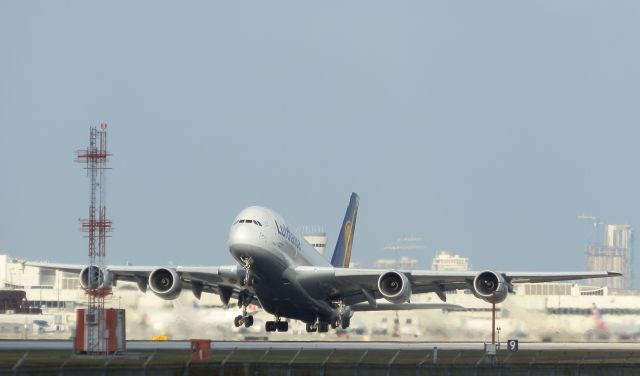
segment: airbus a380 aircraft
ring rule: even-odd
[[[107,288],[119,281],[135,281],[142,292],[149,289],[162,299],[176,299],[183,288],[191,289],[197,299],[205,292],[218,294],[225,305],[234,297],[243,308],[243,313],[235,318],[234,325],[250,327],[253,323],[253,317],[247,313],[246,306],[256,304],[275,317],[274,321],[266,321],[266,331],[288,331],[288,322],[283,317],[304,321],[308,332],[326,332],[330,326],[348,328],[353,311],[421,309],[451,307],[445,304],[409,304],[412,294],[435,292],[442,301],[446,301],[445,291],[469,288],[478,298],[488,301],[503,302],[516,282],[543,282],[619,276],[617,272],[543,273],[530,272],[522,273],[486,271],[476,272],[457,272],[411,271],[348,268],[359,202],[358,195],[353,192],[331,261],[327,262],[311,245],[297,237],[280,215],[266,208],[254,206],[242,210],[235,219],[231,227],[228,241],[229,251],[238,264],[231,266],[193,267],[157,267],[107,266],[101,269],[87,266],[40,263],[26,263],[29,265],[78,273],[82,288]],[[386,299],[389,303],[377,303],[380,298]]]

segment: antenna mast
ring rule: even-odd
[[[107,124],[102,123],[99,130],[95,127],[90,128],[89,145],[87,149],[77,151],[77,162],[84,163],[90,180],[90,190],[89,215],[87,219],[81,220],[81,230],[87,233],[89,262],[86,292],[88,297],[87,318],[87,324],[91,326],[86,332],[87,336],[87,353],[94,354],[107,354],[107,340],[105,336],[106,322],[105,297],[111,293],[111,288],[103,272],[105,263],[107,233],[111,231],[112,222],[106,218],[106,174],[108,158],[110,155],[107,151]]]

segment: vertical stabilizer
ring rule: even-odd
[[[596,328],[596,330],[603,332],[607,332],[608,330],[607,326],[603,319],[600,311],[597,307],[595,303],[592,303],[592,314]]]
[[[354,233],[356,224],[357,213],[359,204],[359,197],[356,193],[352,193],[348,207],[346,211],[345,215],[336,246],[330,263],[335,267],[349,267]]]

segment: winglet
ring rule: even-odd
[[[350,261],[352,245],[356,222],[357,214],[359,203],[359,197],[356,193],[352,193],[348,208],[347,208],[339,236],[331,261],[331,264],[335,267],[346,267],[348,268]]]

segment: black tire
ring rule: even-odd
[[[234,326],[236,327],[240,327],[241,325],[242,316],[236,316],[234,319]]]
[[[328,332],[329,324],[325,322],[320,322],[318,326],[318,331],[322,333],[324,333]]]
[[[306,326],[306,331],[309,333],[316,332],[317,329],[314,324],[307,323]]]
[[[279,332],[287,332],[288,330],[288,322],[284,321],[281,321],[276,323],[278,333]]]
[[[245,326],[248,327],[252,326],[254,322],[254,317],[250,315],[246,317],[245,318]],[[248,326],[247,324],[248,322]]]
[[[276,331],[276,323],[273,321],[267,321],[265,324],[265,330],[268,332],[272,332]]]

